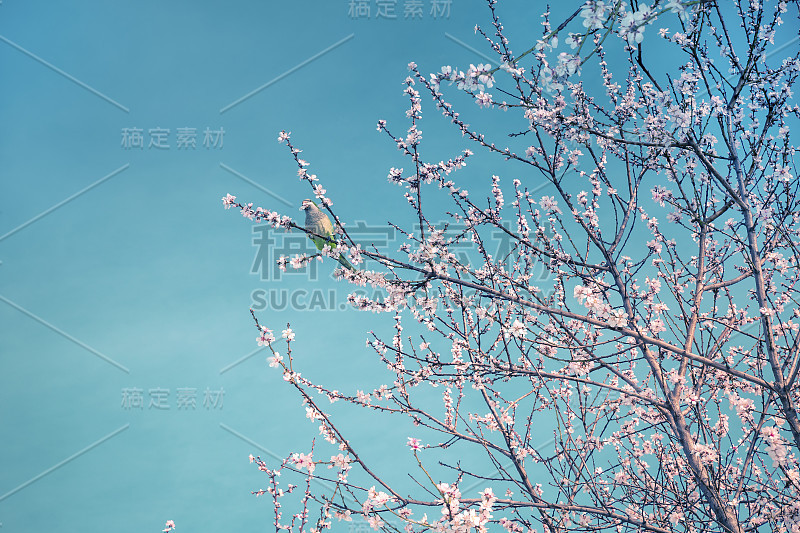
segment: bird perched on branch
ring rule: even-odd
[[[305,229],[311,233],[308,236],[320,251],[327,245],[332,249],[336,247],[336,243],[333,232],[333,226],[328,216],[317,207],[316,203],[309,199],[302,200],[302,202],[300,210],[305,211],[306,215],[305,224]],[[337,261],[346,268],[352,270],[356,270],[354,266],[340,253]]]

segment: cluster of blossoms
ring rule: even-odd
[[[788,456],[788,450],[782,437],[776,426],[763,427],[760,432],[761,436],[766,443],[766,451],[768,455],[773,462],[771,466],[775,467],[786,466],[790,463]],[[797,478],[797,471],[794,470],[793,478]]]
[[[470,65],[466,72],[456,69],[449,65],[443,66],[437,74],[431,74],[430,82],[437,91],[441,82],[445,81],[456,85],[457,89],[472,93],[483,93],[487,89],[492,88],[495,82],[491,66],[488,62],[487,64]],[[411,63],[410,68],[416,68],[416,64]]]
[[[590,32],[603,30],[618,23],[617,33],[632,46],[642,43],[644,35],[644,27],[654,21],[656,14],[653,7],[640,3],[636,11],[630,11],[626,2],[606,2],[598,0],[586,2],[582,8],[580,14],[583,19],[583,26]],[[681,0],[669,0],[663,7],[659,5],[658,9],[665,9],[677,14],[685,20],[688,15],[686,7]],[[570,34],[572,38],[571,44],[577,46],[582,41],[574,34]]]
[[[266,222],[275,228],[283,228],[287,229],[291,227],[293,222],[291,218],[287,216],[282,216],[277,212],[267,210],[261,207],[253,208],[253,203],[243,204],[236,202],[236,197],[229,194],[222,198],[222,200],[225,210],[235,206],[240,209],[242,216],[255,222]]]
[[[585,286],[578,285],[574,289],[573,296],[581,303],[596,317],[607,322],[610,327],[622,327],[627,325],[628,321],[628,317],[625,311],[620,309],[615,309],[601,298],[602,292]]]
[[[275,339],[275,337],[270,329],[264,326],[260,327],[260,334],[258,338],[257,337],[257,342],[259,346],[267,346],[271,344]]]

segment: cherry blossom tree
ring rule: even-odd
[[[305,360],[291,353],[296,332],[287,327],[280,339],[253,314],[260,342],[271,350],[270,362],[303,402],[322,437],[278,464],[250,457],[268,476],[268,487],[257,493],[273,498],[275,530],[318,531],[361,516],[376,530],[436,531],[693,531],[800,531],[800,384],[800,293],[800,197],[790,127],[799,117],[791,89],[800,71],[800,46],[779,46],[798,36],[798,4],[784,1],[657,0],[652,3],[589,0],[559,21],[544,12],[541,33],[524,53],[511,52],[497,0],[488,0],[488,26],[475,28],[500,65],[446,66],[428,76],[412,62],[404,93],[410,103],[402,136],[383,119],[377,124],[408,160],[408,170],[391,168],[387,178],[401,187],[418,224],[400,229],[406,240],[397,251],[356,247],[326,191],[286,131],[278,136],[298,165],[298,174],[333,220],[340,243],[317,254],[335,259],[343,251],[358,270],[337,269],[340,282],[381,292],[382,298],[367,298],[354,291],[349,302],[360,310],[388,314],[387,330],[368,336],[368,346],[393,377],[392,385],[360,384],[360,389],[343,392],[301,376]],[[383,415],[410,418],[408,452],[419,468],[400,479],[391,479],[384,465],[367,462],[326,406],[330,400]],[[427,96],[471,148],[438,163],[423,157],[421,124]],[[486,176],[486,191],[466,191],[457,179],[475,149],[497,155],[497,175]],[[222,201],[248,218],[288,230],[305,231],[300,222],[227,195]],[[465,116],[484,121],[493,112],[517,130],[495,133],[470,127]],[[504,231],[514,244],[508,257],[493,257],[486,242],[491,231]],[[280,259],[281,268],[300,268],[316,255]],[[446,201],[448,220],[435,218],[429,209]],[[297,512],[284,518],[282,507],[292,493]],[[472,253],[468,262],[452,250],[467,243]],[[538,448],[541,435],[553,436],[552,448]],[[545,179],[548,194],[537,195],[530,190]],[[545,287],[534,273],[543,265],[548,274]],[[282,485],[281,473],[298,478],[297,485]],[[476,106],[452,104],[454,94]],[[430,402],[432,388],[442,400]],[[312,480],[328,481],[322,490]]]

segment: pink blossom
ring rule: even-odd
[[[382,507],[395,500],[386,493],[381,491],[377,491],[373,485],[368,491],[366,502],[364,504],[364,508],[365,512],[373,508]]]
[[[271,330],[261,325],[261,335],[257,338],[257,342],[259,346],[267,346],[272,343],[275,339],[274,335],[273,335]]]
[[[613,310],[609,317],[607,319],[608,324],[612,327],[624,327],[628,325],[628,317],[624,310]]]
[[[577,299],[579,303],[583,303],[586,298],[592,296],[593,292],[590,288],[579,285],[574,288],[573,292],[573,296]]]
[[[653,334],[657,334],[666,330],[663,320],[659,319],[655,319],[650,322],[649,329]]]
[[[544,196],[540,199],[539,204],[542,208],[544,210],[550,213],[554,213],[561,214],[561,210],[559,209],[557,203],[552,196]]]
[[[600,29],[604,27],[606,16],[606,11],[608,8],[603,1],[597,0],[591,0],[584,5],[581,12],[581,16],[584,20],[582,25],[589,30]]]
[[[226,195],[226,196],[222,198],[223,204],[225,208],[225,209],[229,209],[231,207],[235,205],[235,203],[236,197],[229,194]]]
[[[312,454],[294,453],[291,459],[298,468],[305,468],[308,470],[309,474],[313,474],[315,468],[315,464],[313,461]]]
[[[331,465],[329,465],[329,469],[334,467],[338,468],[342,470],[346,470],[350,468],[350,458],[340,453],[340,454],[331,457]]]
[[[277,352],[276,352],[271,356],[267,357],[267,361],[269,362],[269,366],[272,367],[276,367],[280,366],[283,360],[283,357]]]
[[[657,202],[662,208],[665,204],[665,200],[671,199],[672,192],[661,185],[656,185],[651,191],[653,201]]]
[[[654,252],[657,254],[661,254],[662,250],[662,246],[660,243],[655,240],[651,240],[646,243],[648,247],[649,248]]]
[[[519,339],[524,338],[527,331],[525,324],[518,319],[515,319],[513,325],[509,326],[506,332],[507,336],[512,336]]]

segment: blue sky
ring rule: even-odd
[[[267,232],[268,244],[253,243],[264,235],[235,212],[221,209],[224,194],[296,217],[300,201],[310,195],[285,147],[276,141],[279,130],[286,129],[328,191],[338,215],[352,226],[363,221],[366,238],[386,238],[390,249],[400,241],[385,232],[387,221],[408,222],[402,191],[385,180],[390,167],[405,164],[391,141],[374,128],[380,118],[397,134],[407,129],[402,82],[413,59],[423,72],[487,61],[472,48],[487,51],[473,31],[474,24],[489,25],[488,8],[479,0],[453,1],[448,14],[431,15],[431,0],[423,0],[423,16],[404,18],[404,0],[396,2],[397,18],[378,17],[375,0],[368,16],[352,16],[348,0],[277,2],[58,2],[4,0],[0,5],[0,69],[4,78],[0,105],[0,245],[0,417],[4,430],[0,488],[0,522],[4,531],[63,530],[138,532],[159,530],[173,518],[181,531],[254,530],[269,526],[268,502],[249,495],[267,482],[247,460],[248,453],[278,456],[306,449],[317,428],[306,421],[299,401],[257,349],[249,307],[295,295],[296,306],[259,309],[259,320],[279,331],[289,321],[298,335],[294,351],[304,375],[325,379],[341,390],[378,385],[384,374],[364,344],[368,330],[390,334],[391,319],[338,309],[348,291],[328,278],[334,264],[321,263],[315,275],[259,270],[281,251],[307,245],[303,237]],[[402,472],[402,462],[386,461],[387,449],[401,450],[408,433],[390,420],[351,418],[344,421],[367,458],[377,461],[389,474]],[[446,159],[471,146],[423,99],[425,147],[430,160]],[[539,2],[505,1],[500,9],[516,52],[529,48],[540,31]],[[460,175],[467,187],[486,188],[498,159],[477,156]],[[143,146],[125,146],[127,132],[141,129]],[[335,309],[308,309],[318,296]],[[144,403],[141,409],[123,405],[138,393]],[[179,136],[193,137],[197,145],[179,147]],[[512,121],[493,111],[487,119]],[[519,175],[503,170],[506,183]]]

